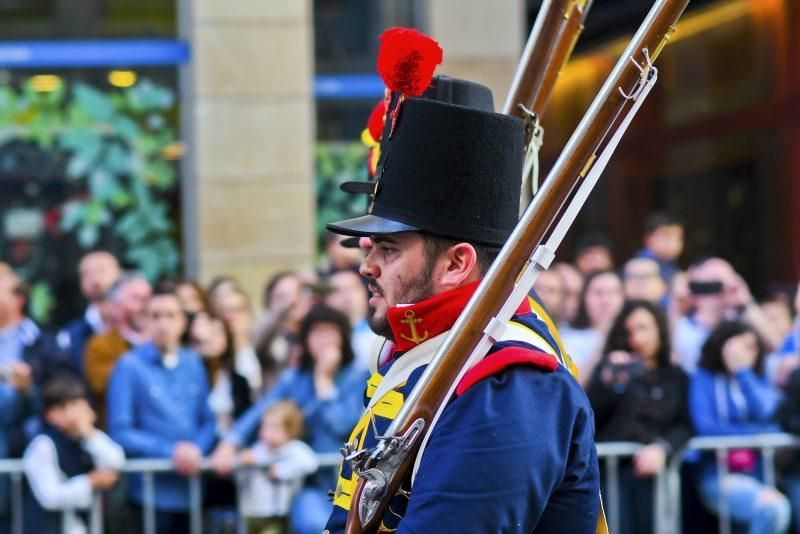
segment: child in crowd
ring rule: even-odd
[[[669,283],[674,275],[679,271],[678,260],[684,248],[684,228],[681,222],[670,214],[662,212],[655,212],[647,218],[644,231],[644,247],[635,254],[634,258],[651,258],[658,262],[661,274],[665,281]]]
[[[86,532],[86,524],[80,513],[91,506],[93,491],[112,488],[117,479],[117,472],[126,461],[122,448],[94,426],[96,417],[87,400],[85,388],[78,378],[64,374],[53,379],[44,386],[42,392],[43,411],[41,432],[34,438],[26,450],[23,457],[24,471],[30,487],[27,502],[28,512],[25,525],[28,532],[65,532],[71,534],[81,534]]]
[[[273,404],[265,413],[262,419],[258,442],[250,449],[241,452],[240,461],[247,466],[270,464],[268,469],[250,469],[239,473],[240,511],[247,520],[247,531],[251,534],[282,534],[288,532],[288,517],[292,500],[301,488],[305,476],[314,472],[317,468],[316,456],[311,448],[299,439],[303,431],[303,413],[294,402],[286,400]]]

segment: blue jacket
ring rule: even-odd
[[[110,381],[107,400],[109,431],[111,438],[121,445],[128,457],[171,458],[175,443],[183,441],[193,442],[205,455],[212,449],[215,436],[215,419],[208,404],[209,388],[206,373],[199,356],[191,350],[180,348],[178,365],[170,370],[162,364],[161,355],[153,344],[148,343],[130,350],[115,365]],[[176,475],[159,475],[155,482],[156,507],[161,510],[187,510],[189,505],[187,480]],[[143,503],[143,492],[141,476],[132,476],[128,487],[134,502]]]
[[[89,338],[96,334],[93,328],[86,319],[84,315],[69,322],[60,332],[58,336],[66,336],[66,341],[67,351],[72,365],[79,374],[83,376],[84,368],[84,352],[85,346]]]
[[[689,410],[698,435],[738,435],[780,431],[778,425],[771,421],[780,401],[780,393],[768,381],[751,370],[740,371],[728,379],[725,375],[713,373],[699,367],[691,378],[689,394]]]
[[[288,369],[281,374],[273,387],[237,421],[235,425],[224,438],[240,447],[248,445],[255,439],[263,413],[274,403],[281,400],[293,400],[304,412],[305,440],[315,452],[324,453],[338,451],[345,441],[364,410],[362,402],[365,381],[370,374],[351,365],[339,371],[335,379],[336,392],[329,399],[321,400],[317,398],[312,373]],[[318,485],[324,485],[326,490],[331,489],[335,486],[336,472],[323,473]]]

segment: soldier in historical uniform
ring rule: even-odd
[[[365,392],[366,411],[349,439],[357,449],[375,447],[378,436],[384,433],[517,223],[524,151],[522,121],[493,112],[491,92],[478,84],[436,77],[423,96],[413,97],[393,95],[385,107],[381,152],[373,183],[364,189],[373,193],[368,215],[327,225],[332,232],[358,237],[367,255],[359,270],[369,281],[370,327],[388,340],[376,362]],[[536,300],[528,297],[519,305],[504,339],[494,344],[488,355],[464,376],[417,460],[413,475],[408,477],[381,521],[384,529],[405,532],[595,532],[599,509],[599,481],[592,412],[586,397],[573,375],[552,321]],[[346,462],[342,467],[327,528],[331,532],[343,531],[358,478]]]

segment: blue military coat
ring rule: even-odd
[[[485,376],[475,376],[446,407],[425,449],[412,487],[408,478],[403,485],[411,496],[396,495],[383,519],[384,527],[402,532],[595,532],[599,507],[599,480],[592,411],[585,394],[571,374],[550,318],[533,299],[527,299],[511,320],[517,327],[529,330],[523,341],[511,340],[495,344],[484,362],[494,358],[502,364],[486,366]],[[450,328],[474,289],[474,284],[401,309],[405,318],[409,309],[413,310],[417,332],[408,335],[409,324],[389,316],[396,339],[430,337]],[[419,367],[371,408],[379,433],[384,433],[425,368]],[[343,531],[357,479],[348,466],[343,464],[327,529],[333,533]],[[402,359],[404,352],[399,350],[370,377],[364,402],[369,401],[387,372]],[[355,428],[350,440],[364,447],[373,447],[377,442],[367,416]],[[531,359],[503,358],[509,353],[530,352]],[[539,365],[543,355],[558,361],[553,366]],[[397,349],[408,348],[401,340]]]

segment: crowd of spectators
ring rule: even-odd
[[[221,274],[205,286],[189,280],[149,281],[137,272],[123,270],[114,256],[98,250],[81,258],[78,275],[86,312],[50,335],[26,316],[27,286],[8,265],[0,263],[0,458],[24,458],[26,480],[26,522],[47,530],[65,509],[68,532],[83,532],[93,490],[104,490],[107,523],[113,532],[141,532],[145,489],[141,475],[117,476],[125,458],[162,458],[171,461],[175,473],[156,475],[154,484],[157,531],[188,532],[189,477],[199,475],[204,459],[213,469],[203,474],[205,523],[213,531],[233,531],[242,511],[249,532],[321,532],[329,511],[328,492],[335,487],[336,470],[318,466],[316,453],[338,452],[361,414],[370,358],[381,341],[367,326],[367,289],[358,272],[362,252],[341,246],[341,237],[328,235],[322,262],[312,272],[281,271],[267,280],[257,306],[235,279]],[[610,241],[596,233],[579,240],[574,263],[559,262],[540,276],[533,288],[559,328],[563,347],[577,367],[594,410],[597,441],[633,441],[645,446],[620,468],[620,532],[648,532],[652,529],[654,478],[694,435],[736,435],[780,431],[800,432],[800,298],[778,290],[757,302],[742,277],[723,258],[698,258],[684,272],[677,264],[683,248],[683,226],[666,214],[654,214],[645,228],[643,248],[622,265],[614,265]],[[800,463],[788,462],[780,490],[764,485],[760,457],[746,448],[728,453],[729,477],[720,484],[715,457],[701,455],[690,462],[697,499],[709,514],[716,514],[722,498],[735,521],[754,533],[785,532],[800,510]],[[0,533],[10,526],[8,480],[0,477]]]
[[[745,281],[727,260],[716,257],[697,258],[684,272],[677,265],[683,249],[683,228],[678,221],[666,214],[652,214],[644,231],[643,247],[621,266],[614,265],[611,244],[601,235],[591,234],[579,241],[575,263],[557,264],[533,286],[559,326],[564,347],[580,371],[580,377],[595,412],[597,442],[635,442],[644,445],[636,455],[619,463],[620,533],[644,533],[653,531],[655,476],[664,471],[672,456],[681,453],[691,436],[741,435],[800,430],[800,378],[800,299],[795,288],[778,289],[757,302]],[[756,450],[742,449],[727,452],[728,475],[720,481],[715,454],[687,455],[683,470],[699,505],[686,512],[718,516],[722,502],[736,526],[754,534],[787,532],[792,522],[800,533],[800,488],[793,461],[779,467],[779,490],[764,484],[762,460]],[[716,526],[700,526],[699,517],[688,517],[686,522],[699,532]]]

